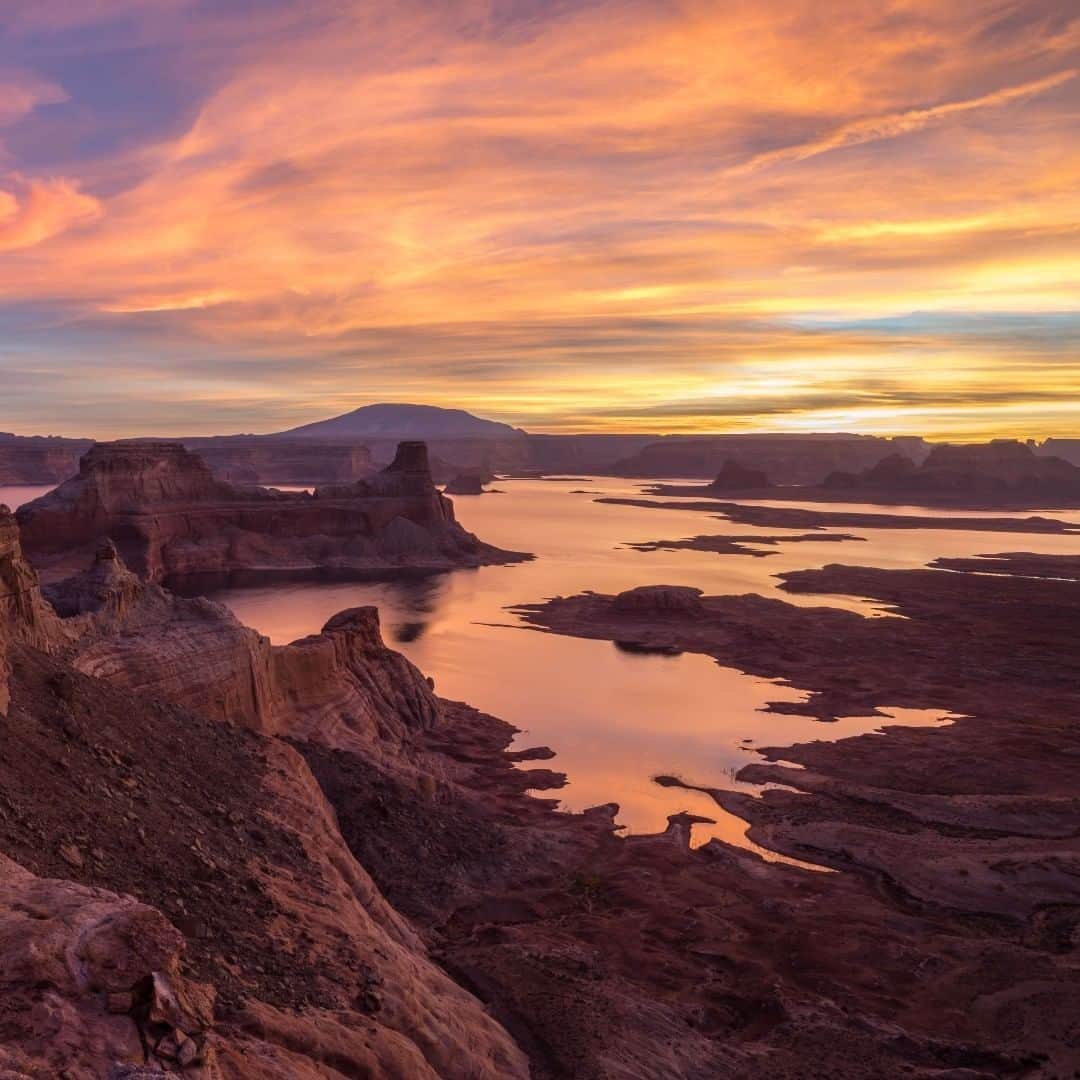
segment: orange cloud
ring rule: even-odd
[[[878,140],[895,138],[918,131],[930,124],[957,114],[979,109],[997,107],[1053,89],[1076,77],[1077,70],[1070,70],[1020,85],[1008,87],[970,99],[943,103],[929,108],[914,109],[850,122],[823,136],[808,142],[763,153],[730,171],[734,173],[766,167],[781,162],[798,162],[831,151]]]
[[[780,378],[797,425],[857,414],[870,423],[968,423],[961,397],[941,393],[936,356],[978,365],[979,377],[965,383],[976,411],[984,383],[1015,387],[1021,418],[1044,422],[1047,411],[1021,392],[1032,382],[1073,387],[1055,318],[1076,312],[1080,194],[1077,67],[1080,23],[1044,0],[957,3],[782,0],[509,5],[481,2],[268,4],[258,20],[229,5],[99,0],[93,6],[19,3],[6,14],[17,33],[79,30],[126,34],[129,48],[175,49],[189,108],[99,151],[74,152],[45,170],[12,160],[26,180],[0,196],[0,292],[13,303],[59,306],[54,321],[84,327],[87,352],[126,340],[137,357],[177,349],[172,375],[203,400],[293,401],[304,417],[381,396],[439,399],[543,424],[617,426],[642,407],[686,428],[781,422],[753,401],[775,401]],[[913,346],[892,330],[848,332],[841,325],[930,313],[1040,318],[1040,340],[958,334],[944,322]],[[34,123],[84,125],[93,145],[95,106],[53,89],[13,110],[25,146]],[[826,369],[842,371],[849,398],[888,373],[906,392],[844,414],[821,406]],[[710,401],[726,379],[748,411],[675,414],[663,409],[697,397]]]
[[[0,251],[9,252],[31,247],[57,236],[73,227],[97,220],[103,214],[99,200],[81,192],[72,181],[59,178],[45,181],[31,180],[20,184],[21,195],[0,188]]]

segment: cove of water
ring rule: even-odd
[[[639,496],[644,483],[600,477],[595,480],[500,480],[493,485],[502,492],[454,499],[458,519],[483,539],[504,548],[535,552],[535,561],[398,582],[278,584],[216,593],[242,620],[281,644],[318,631],[331,615],[347,607],[373,603],[380,608],[385,638],[432,677],[441,696],[468,702],[523,729],[515,746],[548,745],[558,754],[550,766],[568,773],[568,786],[550,794],[574,811],[605,802],[620,803],[619,821],[633,834],[662,830],[669,814],[684,810],[717,819],[717,825],[695,827],[695,843],[715,836],[747,847],[744,822],[724,813],[707,795],[655,785],[652,776],[671,773],[699,785],[760,792],[761,788],[736,782],[733,773],[757,757],[752,747],[842,737],[879,730],[883,724],[932,724],[946,721],[938,711],[882,708],[894,718],[852,717],[832,723],[760,711],[771,701],[801,700],[801,691],[742,674],[701,655],[661,656],[626,653],[608,642],[562,637],[525,628],[507,607],[587,590],[609,593],[644,584],[690,584],[710,594],[756,592],[799,604],[842,606],[872,616],[878,607],[857,597],[797,596],[778,590],[777,572],[840,562],[888,567],[920,567],[939,555],[965,556],[1007,550],[1080,553],[1080,536],[933,530],[845,529],[866,541],[794,543],[761,550],[776,552],[764,558],[688,551],[636,552],[627,543],[700,534],[795,535],[804,531],[739,525],[698,512],[594,503],[598,495]]]
[[[533,562],[394,582],[286,583],[217,592],[241,620],[280,644],[317,632],[333,614],[347,607],[374,604],[380,608],[384,637],[434,679],[439,693],[501,717],[522,729],[515,746],[548,745],[558,754],[550,766],[568,774],[567,787],[549,794],[573,811],[606,802],[620,803],[619,820],[631,834],[659,831],[670,814],[684,810],[716,819],[716,826],[695,826],[696,844],[715,836],[748,848],[744,821],[727,814],[704,794],[656,785],[651,777],[670,773],[698,785],[760,792],[761,788],[736,782],[734,772],[757,757],[753,747],[832,739],[879,730],[884,724],[923,725],[947,722],[938,711],[883,708],[893,718],[849,717],[830,723],[762,711],[769,701],[801,700],[801,691],[740,673],[701,655],[662,656],[628,653],[607,642],[556,636],[527,628],[506,608],[590,589],[609,593],[644,584],[690,584],[712,594],[755,592],[794,604],[839,606],[873,617],[883,610],[866,598],[788,594],[778,589],[777,573],[838,562],[889,568],[921,567],[934,558],[1020,550],[1052,554],[1080,554],[1080,536],[965,531],[844,528],[865,541],[828,541],[763,547],[767,558],[691,551],[637,552],[628,543],[706,534],[797,535],[805,531],[739,525],[702,512],[597,504],[600,495],[639,497],[649,482],[597,477],[593,480],[502,480],[493,485],[502,492],[454,499],[458,520],[488,543],[537,554]],[[833,503],[816,509],[980,517],[978,512]],[[15,509],[51,489],[47,486],[0,486],[0,501]],[[1077,521],[1080,510],[1042,514]],[[989,516],[1024,516],[990,511]]]

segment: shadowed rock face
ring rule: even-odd
[[[772,863],[715,841],[689,851],[690,814],[673,815],[664,834],[617,838],[612,805],[568,815],[525,793],[558,786],[562,777],[545,769],[515,770],[512,761],[551,756],[542,749],[504,755],[514,729],[463,705],[438,699],[417,669],[382,643],[373,609],[342,611],[316,636],[276,649],[213,602],[178,598],[128,571],[114,546],[100,544],[91,570],[46,592],[67,617],[53,618],[9,536],[7,577],[24,581],[4,623],[38,638],[53,656],[14,641],[9,716],[0,726],[0,1077],[90,1080],[180,1075],[196,1080],[326,1080],[327,1076],[448,1080],[603,1080],[838,1077],[988,1080],[1073,1074],[1077,1007],[1075,649],[1046,664],[1050,636],[1068,645],[1077,599],[1059,583],[993,582],[972,575],[838,568],[787,577],[788,588],[853,591],[899,604],[908,619],[877,619],[749,597],[714,598],[667,586],[554,601],[552,628],[601,636],[629,629],[634,643],[682,644],[817,691],[797,708],[837,716],[881,701],[1004,708],[1009,683],[1023,690],[1013,713],[935,729],[769,750],[750,777],[787,786],[730,802],[767,845],[841,869],[833,875]]]
[[[1040,496],[1055,498],[1080,497],[1080,468],[1059,457],[1036,455],[1030,446],[1011,440],[995,440],[987,444],[966,446],[946,445],[935,447],[923,463],[918,466],[904,455],[891,455],[862,473],[834,472],[825,479],[824,487],[834,490],[934,493]]]
[[[926,450],[921,439],[886,439],[872,436],[812,435],[738,435],[691,437],[668,436],[644,447],[635,454],[615,463],[610,470],[618,475],[645,477],[714,477],[728,460],[735,458],[746,468],[761,470],[776,484],[819,484],[827,474],[838,469],[859,470],[870,467],[891,452],[901,451],[920,458]]]
[[[0,717],[6,713],[9,699],[8,682],[10,667],[7,656],[9,648],[16,643],[30,644],[42,649],[49,649],[56,635],[56,621],[52,612],[43,600],[37,577],[23,556],[16,519],[6,506],[0,505]]]
[[[713,482],[708,486],[713,490],[726,492],[728,491],[769,488],[771,485],[766,472],[762,470],[749,468],[734,460],[727,460]]]
[[[7,433],[0,433],[0,484],[42,484],[59,482],[72,475],[77,469],[79,457],[93,444],[90,440],[34,436],[19,436]]]
[[[0,1075],[18,1080],[65,1076],[78,1080],[182,1074],[194,1080],[312,1080],[333,1075],[499,1080],[527,1076],[526,1058],[484,1008],[433,964],[420,937],[390,906],[344,844],[332,813],[300,753],[254,727],[346,748],[409,786],[431,781],[432,766],[419,769],[414,742],[438,724],[440,710],[428,683],[406,660],[383,645],[374,608],[343,611],[317,636],[278,650],[209,601],[180,599],[130,573],[109,543],[101,546],[92,570],[52,591],[68,617],[54,616],[21,554],[10,513],[0,514],[0,647],[12,688],[0,740],[0,990],[3,1000]]]
[[[205,598],[181,598],[129,571],[110,542],[103,543],[91,568],[44,590],[61,619],[52,618],[49,635],[50,650],[63,656],[79,672],[103,679],[148,698],[166,698],[207,716],[270,734],[283,734],[356,748],[378,755],[394,752],[412,732],[432,728],[438,711],[427,679],[402,655],[386,647],[381,636],[378,611],[374,606],[349,609],[334,615],[321,632],[286,646],[272,646],[268,639],[240,623],[227,608]]]
[[[446,484],[445,493],[455,495],[478,495],[484,493],[484,478],[477,474],[459,474]]]
[[[103,538],[111,539],[127,565],[143,579],[177,582],[190,578],[241,573],[366,573],[398,569],[434,571],[521,558],[485,545],[455,522],[452,504],[437,491],[432,480],[424,443],[403,443],[389,468],[351,484],[319,488],[314,495],[237,486],[216,479],[206,463],[178,443],[116,443],[95,445],[82,459],[79,474],[47,495],[20,508],[18,517],[25,550],[48,580],[57,580],[84,567]]]
[[[344,845],[329,807],[301,756],[278,739],[268,739],[73,672],[62,664],[20,646],[10,719],[0,730],[0,784],[20,814],[0,817],[0,991],[5,1002],[0,1074],[18,1080],[68,1076],[84,1079],[181,1074],[195,1080],[314,1080],[332,1075],[500,1080],[527,1076],[525,1058],[485,1009],[434,965],[417,933],[390,906]],[[42,776],[42,762],[65,761]]]

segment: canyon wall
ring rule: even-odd
[[[839,434],[779,435],[748,435],[714,435],[698,437],[670,436],[649,444],[636,453],[615,463],[611,470],[614,474],[633,477],[715,477],[729,459],[741,466],[764,471],[772,482],[782,484],[818,484],[831,472],[840,469],[855,471],[871,467],[891,453],[902,452],[920,461],[928,449],[922,439],[914,438],[889,439],[872,436]]]
[[[70,439],[58,437],[18,436],[7,433],[0,433],[0,485],[31,485],[57,483],[77,472],[79,458],[92,446],[92,440]]]
[[[0,991],[5,1001],[0,1073],[15,1080],[62,1076],[77,1080],[122,1080],[180,1074],[195,1080],[315,1080],[333,1075],[498,1080],[528,1076],[526,1057],[484,1007],[433,963],[419,934],[388,903],[343,842],[334,814],[301,755],[268,732],[343,746],[420,787],[414,740],[439,724],[439,709],[428,682],[404,658],[383,646],[374,608],[342,612],[319,635],[277,650],[216,603],[178,597],[128,571],[111,542],[101,543],[90,569],[48,590],[53,610],[21,552],[15,520],[6,509],[0,511],[0,714]]]
[[[6,714],[9,701],[8,681],[10,676],[9,649],[14,643],[26,643],[42,649],[50,648],[57,635],[57,621],[51,609],[43,600],[37,576],[23,556],[16,519],[7,507],[0,505],[0,715]]]
[[[432,729],[437,719],[437,705],[429,683],[404,656],[384,646],[376,607],[350,608],[335,615],[320,633],[286,646],[272,646],[268,639],[240,623],[227,608],[203,597],[181,598],[127,570],[111,542],[100,546],[93,567],[44,590],[61,620],[52,619],[51,643],[76,670],[122,687],[147,699],[168,699],[206,716],[268,734],[298,737],[383,757],[395,754],[413,733]]]
[[[1044,496],[1053,499],[1080,497],[1080,468],[1059,457],[1035,453],[1031,446],[1014,440],[995,440],[984,444],[936,446],[920,464],[901,454],[890,455],[862,473],[839,471],[827,476],[823,485],[829,489],[873,493],[907,492],[1005,497],[1015,495],[1027,500]]]

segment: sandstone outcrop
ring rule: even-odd
[[[663,585],[637,587],[623,592],[615,597],[613,604],[615,610],[623,614],[635,616],[695,615],[703,610],[700,601],[702,590],[690,587]]]
[[[403,655],[384,646],[376,607],[346,609],[329,620],[322,632],[285,646],[275,646],[255,631],[242,625],[226,607],[205,598],[181,598],[129,571],[110,542],[103,543],[91,568],[44,590],[53,607],[40,605],[48,621],[49,648],[69,661],[76,670],[132,691],[149,700],[166,699],[212,717],[268,734],[290,736],[356,749],[381,757],[396,754],[411,733],[432,728],[437,718],[436,700],[427,680]]]
[[[420,936],[389,904],[343,843],[334,814],[300,754],[282,741],[217,721],[147,691],[132,693],[119,678],[93,678],[27,645],[15,644],[12,705],[0,729],[0,847],[7,860],[0,865],[0,982],[5,996],[1,1063],[21,1077],[69,1076],[82,1080],[179,1072],[198,1080],[256,1080],[337,1076],[414,1077],[495,1080],[528,1075],[526,1058],[482,1005],[434,965]],[[391,723],[394,703],[383,700],[378,718]],[[417,718],[402,716],[403,731]],[[410,777],[404,765],[392,775]]]
[[[402,443],[393,464],[380,472],[351,484],[322,487],[313,494],[236,486],[215,478],[205,462],[176,443],[113,443],[96,445],[82,458],[79,474],[43,497],[19,508],[18,517],[25,552],[48,580],[56,581],[84,567],[103,538],[112,540],[129,568],[146,580],[171,583],[227,581],[238,575],[366,574],[397,570],[430,572],[524,558],[484,544],[455,522],[452,504],[437,491],[431,478],[424,443]]]
[[[42,649],[50,648],[57,635],[56,619],[52,610],[43,600],[37,576],[22,554],[19,532],[16,520],[7,507],[0,504],[0,716],[6,713],[9,698],[8,685],[10,670],[7,655],[11,646],[16,643],[26,643]]]
[[[920,465],[902,455],[891,455],[861,473],[834,472],[824,480],[824,488],[837,491],[928,494],[932,495],[1033,500],[1044,498],[1054,501],[1080,499],[1080,468],[1059,457],[1036,454],[1029,445],[1013,440],[996,440],[981,445],[943,445],[935,447]]]
[[[619,838],[613,804],[571,815],[528,793],[562,784],[559,773],[514,764],[551,755],[540,748],[506,753],[515,729],[464,705],[439,699],[418,669],[383,644],[374,608],[345,610],[311,638],[276,648],[209,600],[180,598],[126,567],[123,545],[92,539],[92,566],[42,590],[0,514],[0,640],[10,673],[10,703],[0,731],[0,1075],[19,1079],[142,1080],[176,1073],[201,1080],[326,1080],[349,1077],[461,1080],[606,1080],[824,1075],[849,1080],[1070,1076],[1078,1067],[1077,762],[1076,582],[844,566],[784,577],[791,591],[856,593],[893,605],[904,618],[865,619],[850,612],[664,586],[562,599],[528,612],[537,627],[616,640],[628,628],[642,647],[695,650],[809,690],[808,698],[773,708],[827,718],[900,705],[967,714],[951,725],[768,749],[740,777],[767,786],[761,798],[723,789],[708,793],[747,820],[758,843],[837,873],[775,863],[717,842],[690,849],[693,814],[675,814],[662,834]],[[394,476],[361,481],[330,499],[413,498],[430,490],[418,454],[404,453]]]
[[[0,485],[29,485],[58,483],[74,474],[77,470],[79,458],[93,445],[91,440],[73,439],[50,436],[21,436],[0,432]]]
[[[810,434],[804,435],[749,434],[745,435],[667,436],[650,443],[631,456],[615,463],[610,470],[617,475],[643,477],[716,477],[726,461],[736,459],[746,468],[765,472],[775,484],[819,485],[829,473],[841,469],[857,471],[870,467],[890,453],[900,452],[919,459],[926,453],[927,445],[919,438],[900,438],[888,439],[872,436],[845,434]]]
[[[760,469],[749,468],[734,459],[728,459],[725,463],[708,488],[720,492],[759,489],[766,489],[772,486],[766,472]]]
[[[446,484],[444,490],[446,494],[457,495],[479,495],[484,493],[484,487],[485,479],[481,475],[473,473],[457,474]]]

